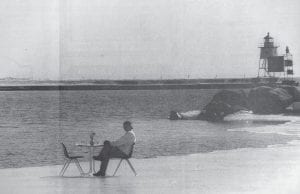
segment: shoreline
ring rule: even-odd
[[[297,194],[300,190],[299,186],[300,170],[300,145],[288,145],[256,149],[252,148],[245,148],[233,150],[219,151],[208,153],[193,154],[185,156],[165,156],[157,158],[141,159],[130,159],[139,176],[134,176],[130,169],[126,163],[122,164],[118,172],[116,177],[109,176],[105,178],[85,177],[78,177],[78,171],[73,163],[66,172],[65,178],[57,176],[62,165],[38,167],[30,167],[14,169],[0,169],[0,175],[1,179],[0,186],[1,190],[5,193],[91,193],[99,192],[104,193],[204,193],[213,194],[221,193],[225,194],[244,193],[250,194],[254,193],[269,194],[292,193]],[[112,160],[109,165],[107,174],[111,175],[118,162],[117,160]],[[85,162],[81,162],[82,167],[86,170],[89,165]],[[18,187],[13,186],[17,183]]]
[[[267,142],[261,145],[256,147],[250,145],[238,147],[240,146],[238,146],[234,148],[209,150],[203,150],[199,152],[195,152],[179,153],[172,155],[167,154],[165,155],[158,155],[147,157],[136,157],[133,153],[133,159],[138,160],[149,160],[170,157],[189,157],[195,155],[208,154],[212,154],[221,152],[232,152],[242,150],[252,149],[250,150],[273,148],[286,146],[287,147],[293,145],[299,145],[300,147],[300,137],[296,138],[291,138],[295,136],[288,134],[280,134],[273,132],[275,133],[270,133],[274,135],[286,136],[285,139],[281,139],[281,141],[279,141],[272,143],[267,143]],[[62,163],[60,162],[54,162],[56,163],[43,164],[39,164],[24,166],[17,166],[2,168],[0,168],[0,172],[2,170],[12,169],[33,168],[40,168],[52,166],[62,165]],[[86,157],[85,159],[79,160],[80,163],[88,163],[88,161]],[[254,133],[262,135],[264,135],[264,133],[255,132],[251,131],[244,131],[250,133]],[[240,132],[242,131],[238,131],[232,130],[235,132]],[[63,155],[60,157],[63,158]]]

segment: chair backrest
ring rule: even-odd
[[[63,142],[62,144],[61,142],[61,144],[63,148],[63,152],[65,157],[68,158],[69,158],[69,155],[66,147]]]
[[[134,142],[131,146],[130,153],[129,151],[128,158],[129,158],[133,157],[132,156],[133,151],[135,143]]]

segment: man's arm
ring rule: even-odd
[[[135,139],[136,138],[132,135],[134,134],[128,133],[125,134],[117,140],[112,142],[111,141],[111,145],[116,147],[124,145],[128,145],[129,144],[134,143]]]

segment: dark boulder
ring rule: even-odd
[[[189,111],[184,113],[180,113],[175,111],[171,111],[169,117],[170,120],[189,120],[194,119],[205,120],[214,122],[223,120],[226,115],[234,113],[238,111],[247,109],[248,106],[247,97],[246,93],[242,90],[222,90],[213,96],[212,100],[200,111]]]
[[[224,117],[235,112],[232,106],[231,105],[221,101],[211,101],[210,103],[206,105],[199,116],[199,119],[204,120],[216,122],[217,121],[221,121],[225,118]]]
[[[283,113],[287,107],[295,101],[300,101],[300,91],[296,87],[286,86],[282,86],[277,88],[273,88],[265,86],[262,86],[251,89],[247,97],[246,91],[240,90],[223,90],[214,95],[211,101],[200,111],[190,111],[183,113],[172,111],[171,110],[169,118],[172,120],[177,120],[194,119],[205,120],[215,122],[223,120],[226,115],[232,114],[241,110],[251,110],[257,114],[276,114]]]
[[[198,119],[202,119],[210,121],[220,121],[224,119],[224,117],[235,112],[248,109],[247,95],[246,94],[243,90],[223,90],[214,95],[210,103],[205,106],[201,113]]]
[[[169,118],[171,120],[180,120],[181,118],[179,113],[175,111],[170,111]]]
[[[293,96],[291,96],[287,90],[282,88],[273,88],[265,86],[262,86],[251,89],[248,96],[248,100],[250,108],[253,112],[253,113],[260,114],[278,114],[284,112],[285,108],[289,106],[293,101]]]
[[[214,96],[211,101],[212,102],[222,102],[231,106],[235,109],[247,109],[248,107],[247,95],[245,91],[243,90],[223,90],[214,95]]]
[[[299,88],[295,87],[296,86],[283,85],[279,87],[283,89],[284,89],[293,97],[293,101],[299,102],[300,100],[300,92]]]

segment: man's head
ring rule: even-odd
[[[125,131],[129,131],[133,129],[133,128],[130,121],[126,121],[123,123],[123,127]]]

